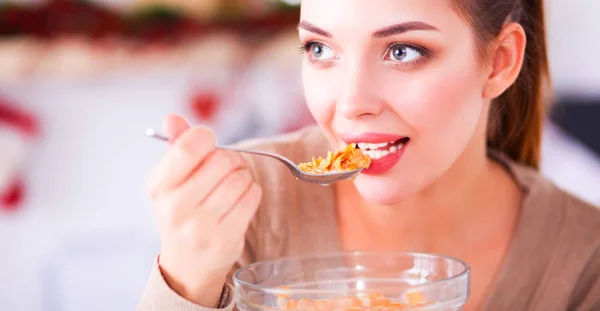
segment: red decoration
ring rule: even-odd
[[[28,135],[35,135],[39,133],[38,123],[37,119],[31,114],[21,109],[18,109],[16,104],[9,103],[8,100],[4,99],[0,97],[0,123],[4,123],[15,128]]]
[[[25,184],[22,179],[21,173],[24,148],[27,138],[37,135],[39,131],[38,121],[33,114],[18,107],[18,105],[0,97],[0,129],[3,139],[0,143],[0,150],[5,151],[3,155],[0,171],[4,175],[0,177],[0,209],[10,211],[14,211],[22,202],[25,192]]]
[[[209,120],[213,118],[216,112],[220,106],[220,100],[218,94],[209,90],[208,92],[203,92],[197,93],[192,96],[191,107],[193,114],[202,120]]]
[[[0,207],[5,210],[10,210],[8,211],[16,210],[22,201],[24,196],[24,183],[21,181],[16,181],[10,186],[9,186],[7,190],[0,194]]]

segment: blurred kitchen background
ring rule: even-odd
[[[293,130],[314,122],[304,105],[301,90],[298,47],[295,26],[298,20],[298,0],[96,0],[92,1],[0,0],[0,251],[0,310],[38,311],[107,311],[134,310],[159,244],[151,208],[144,192],[144,181],[149,170],[162,154],[165,145],[144,136],[145,127],[160,127],[162,117],[169,112],[183,113],[191,122],[207,124],[215,129],[221,143],[229,143],[251,136],[264,136]],[[565,1],[547,0],[549,30],[548,34],[555,100],[545,131],[543,173],[560,186],[600,206],[600,59],[599,18],[600,0]]]

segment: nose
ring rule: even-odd
[[[371,77],[369,69],[365,66],[360,64],[354,64],[347,67],[340,78],[340,91],[336,107],[339,113],[348,119],[355,119],[370,116],[374,116],[380,114],[383,109],[383,105],[376,95],[377,87],[375,80]]]

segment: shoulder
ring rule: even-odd
[[[559,186],[538,171],[515,163],[509,163],[508,165],[511,172],[520,186],[525,191],[524,203],[527,207],[536,211],[540,216],[543,214],[551,216],[560,217],[567,229],[592,234],[591,236],[596,243],[600,243],[600,208]]]
[[[581,245],[586,245],[591,248],[598,248],[600,245],[600,208],[574,195],[563,188],[558,186],[549,179],[544,176],[537,170],[517,164],[509,162],[507,165],[519,185],[525,193],[523,201],[523,216],[532,215],[531,222],[538,222],[553,223],[555,231],[561,230],[561,234],[574,240],[570,243],[574,246]]]
[[[573,291],[569,301],[570,306],[569,310],[600,310],[600,248],[596,248],[596,250],[586,263]]]
[[[593,229],[600,230],[600,208],[585,200],[571,193],[563,187],[559,186],[545,176],[538,170],[516,163],[505,156],[494,151],[491,151],[490,156],[505,166],[518,185],[524,192],[524,207],[528,210],[534,210],[538,215],[545,214],[548,216],[560,217],[564,221],[570,220],[577,221],[580,229],[592,230]],[[598,236],[600,242],[600,234]]]
[[[285,156],[291,159],[299,159],[307,155],[312,152],[322,152],[327,151],[328,145],[326,138],[318,126],[309,126],[296,131],[269,137],[254,138],[240,141],[234,144],[236,147],[255,150],[274,152]]]
[[[564,262],[565,268],[569,263],[579,273],[570,297],[570,310],[598,310],[600,306],[600,209],[593,205],[553,185],[549,186],[556,193],[556,197],[561,203],[556,207],[561,209],[564,216],[562,231],[563,238],[558,241],[559,249],[565,249],[562,253],[563,258],[569,259]]]
[[[269,152],[281,155],[296,163],[309,161],[315,156],[326,153],[329,147],[328,143],[320,129],[315,126],[311,126],[292,132],[269,137],[248,139],[235,143],[234,146],[240,148],[260,151]],[[277,160],[267,157],[248,154],[243,154],[244,158],[246,159],[257,182],[264,183],[264,186],[273,186],[295,180],[289,172],[288,168]]]
[[[571,284],[569,302],[571,306],[569,310],[593,310],[600,306],[600,208],[574,195],[555,184],[537,171],[514,163],[509,163],[510,169],[517,181],[524,190],[525,194],[521,219],[523,229],[529,235],[538,236],[537,241],[533,241],[528,245],[537,249],[547,249],[548,262],[551,278],[559,278],[563,284]]]

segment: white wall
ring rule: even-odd
[[[151,210],[143,191],[144,178],[150,168],[160,155],[165,146],[144,136],[144,127],[159,125],[162,116],[168,112],[180,110],[178,103],[182,103],[181,86],[176,76],[171,87],[164,85],[163,80],[150,78],[134,81],[128,79],[127,87],[119,88],[120,81],[112,80],[97,84],[93,81],[82,81],[69,85],[74,90],[66,91],[67,85],[59,83],[41,83],[34,86],[21,86],[4,88],[4,93],[8,93],[38,113],[42,120],[43,136],[33,147],[28,160],[27,179],[29,194],[26,203],[17,214],[0,215],[0,243],[5,255],[0,259],[0,305],[1,310],[132,310],[149,268],[150,260],[158,250],[157,237],[153,224]],[[93,305],[85,307],[79,302],[86,297],[92,297]]]
[[[600,11],[600,1],[594,0],[579,0],[575,1],[557,0],[546,0],[547,14],[549,55],[553,82],[556,90],[560,93],[577,94],[583,96],[600,96],[600,58],[596,55],[600,48],[600,19],[598,15]]]

